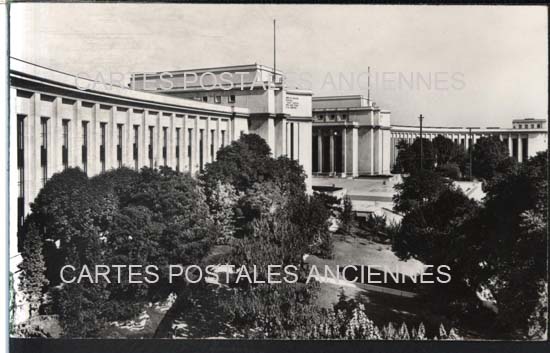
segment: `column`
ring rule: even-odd
[[[168,165],[174,170],[176,170],[177,163],[175,154],[176,142],[175,119],[175,113],[169,113],[169,129],[168,136],[167,151]]]
[[[316,157],[318,158],[318,171],[320,174],[323,170],[323,148],[322,131],[323,131],[320,127],[318,130],[318,134],[317,138],[318,142],[318,152]]]
[[[359,170],[358,149],[358,128],[354,126],[352,129],[352,176],[354,177],[358,177],[359,175],[358,170]]]
[[[518,150],[518,162],[523,162],[523,147],[521,134],[518,134],[517,140]]]
[[[106,139],[106,170],[118,167],[117,162],[117,137],[118,130],[115,117],[117,113],[117,106],[112,106],[110,110],[109,118],[109,122],[107,128],[108,129]]]
[[[371,127],[368,133],[369,135],[369,153],[370,159],[369,166],[370,170],[369,171],[370,175],[374,175],[374,163],[375,165],[374,156],[374,129],[375,128]]]
[[[329,149],[330,161],[330,175],[334,175],[335,171],[334,158],[334,133],[332,129],[329,130],[330,136],[330,145]]]
[[[78,100],[73,103],[73,118],[70,123],[69,132],[70,130],[69,153],[69,158],[68,162],[71,167],[81,167],[81,129],[82,131],[80,116],[81,105],[81,101]]]
[[[508,146],[509,156],[512,157],[513,155],[513,148],[512,139],[512,135],[513,134],[509,133],[508,140]]]
[[[347,143],[348,145],[346,127],[345,127],[341,129],[342,139],[341,149],[342,157],[341,156],[342,163],[342,177],[346,177],[347,175],[348,166],[347,159]]]

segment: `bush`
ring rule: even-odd
[[[459,180],[461,177],[461,172],[459,166],[455,163],[448,163],[442,165],[437,168],[437,172],[441,175],[448,178],[455,180]]]

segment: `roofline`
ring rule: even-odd
[[[39,81],[49,85],[60,85],[67,89],[77,91],[84,94],[93,94],[126,100],[137,101],[143,103],[170,106],[182,109],[209,111],[215,114],[228,114],[249,115],[249,109],[245,108],[225,106],[211,103],[205,103],[194,100],[174,97],[142,91],[133,90],[129,88],[112,85],[106,88],[107,83],[78,77],[81,82],[95,83],[94,87],[90,89],[82,89],[78,87],[77,81],[77,76],[31,63],[17,58],[10,57],[10,76],[20,74],[27,76],[34,77]]]
[[[155,71],[151,72],[142,72],[132,73],[132,77],[138,78],[142,75],[146,74],[148,76],[155,76],[159,75],[163,73],[170,73],[174,75],[178,75],[191,72],[195,73],[202,72],[229,72],[236,71],[240,69],[251,69],[262,70],[267,71],[273,73],[274,71],[273,67],[255,63],[255,64],[234,65],[200,68],[185,69],[175,70]],[[281,75],[285,74],[281,71],[276,69],[275,73]]]
[[[335,95],[333,96],[316,96],[312,97],[312,100],[333,100],[344,99],[355,98],[368,99],[361,95]]]

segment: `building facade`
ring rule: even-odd
[[[379,108],[369,100],[359,95],[353,96],[337,96],[313,97],[313,117],[314,115],[312,150],[312,171],[314,175],[323,175],[349,177],[357,177],[361,175],[390,175],[390,137],[391,133],[390,112]]]
[[[195,173],[216,158],[216,151],[248,132],[249,111],[245,108],[223,106],[136,91],[121,87],[97,85],[92,89],[83,90],[76,87],[74,76],[17,60],[10,59],[10,116],[12,124],[12,160],[16,160],[17,169],[11,180],[17,180],[17,199],[13,198],[12,210],[17,210],[17,227],[21,225],[31,203],[45,183],[52,175],[69,167],[78,167],[90,175],[122,166],[132,168],[167,166],[177,170]],[[10,247],[11,254],[17,254],[16,241],[12,241]]]
[[[433,140],[436,136],[441,135],[452,140],[455,144],[460,145],[465,151],[482,137],[497,136],[508,148],[509,156],[514,157],[517,161],[521,162],[548,148],[548,133],[545,119],[517,119],[513,121],[513,128],[490,127],[484,128],[474,127],[470,128],[462,127],[423,127],[423,138]],[[403,126],[393,125],[391,129],[391,157],[392,168],[396,161],[398,152],[397,146],[400,141],[404,141],[410,144],[416,139],[420,137],[420,131],[419,126]]]
[[[249,112],[248,131],[255,133],[265,139],[271,148],[274,157],[285,156],[298,161],[303,167],[307,176],[306,183],[309,190],[311,183],[311,177],[312,99],[312,92],[307,90],[289,89],[284,85],[283,73],[272,68],[257,64],[217,67],[147,73],[138,73],[133,75],[131,84],[135,90],[153,91],[163,95],[210,103],[219,106],[247,108]]]
[[[412,144],[415,139],[420,137],[420,126],[392,125],[390,112],[381,109],[368,99],[360,95],[346,96],[313,97],[312,174],[316,175],[346,177],[390,175],[396,162],[398,151],[397,146],[402,141]],[[521,162],[547,149],[548,143],[547,119],[516,119],[512,121],[512,128],[490,127],[485,128],[473,127],[443,127],[423,126],[423,138],[431,140],[440,135],[448,138],[466,150],[481,137],[496,136],[508,146],[509,155]]]

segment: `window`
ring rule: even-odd
[[[342,120],[347,121],[348,117],[348,115],[347,114],[343,114],[342,116]]]
[[[194,129],[190,128],[188,130],[188,139],[187,150],[188,162],[189,170],[191,170],[192,162],[192,153],[193,135],[193,130]]]
[[[222,130],[221,133],[221,147],[222,149],[225,145],[225,130]]]
[[[534,128],[534,124],[531,124],[531,128]]]
[[[18,188],[19,190],[17,216],[18,218],[18,230],[22,227],[24,220],[24,195],[25,191],[24,170],[24,134],[25,132],[24,127],[25,117],[18,115],[17,120],[17,155],[18,177]]]
[[[122,168],[122,158],[123,138],[123,124],[117,124],[117,162],[118,168]]]
[[[139,125],[134,125],[133,128],[134,132],[133,147],[133,157],[135,171],[139,169]]]
[[[88,137],[88,122],[83,120],[82,125],[82,163],[84,172],[87,173],[87,157]]]
[[[48,118],[41,118],[41,148],[40,146],[41,156],[42,186],[44,186],[47,181],[47,162],[48,130]]]
[[[215,130],[212,129],[210,132],[210,161],[214,161],[214,148],[215,134]]]
[[[106,123],[100,123],[100,156],[101,170],[103,173],[106,169],[106,155],[105,157],[106,151],[105,153],[106,147]]]
[[[336,117],[333,113],[333,115],[330,115],[330,119],[333,120],[335,120],[335,116]]]
[[[537,128],[541,128],[541,124],[537,124]]]
[[[318,118],[319,120],[323,120],[324,119],[324,115],[319,115]]]
[[[163,151],[162,149],[163,162],[164,166],[167,166],[167,132],[168,128],[167,127],[163,127]]]
[[[235,95],[230,95],[229,98],[229,103],[235,103]]]
[[[176,128],[176,147],[175,151],[176,161],[176,171],[179,172],[180,170],[180,128]]]
[[[25,132],[24,127],[25,117],[18,114],[17,127],[17,164],[20,169],[24,168],[24,134]]]
[[[65,171],[68,167],[68,160],[69,138],[69,120],[63,120],[62,123],[62,164]]]
[[[203,96],[202,99],[203,102],[207,102],[208,101],[208,97],[207,96]]]
[[[219,96],[215,96],[215,103],[220,104],[221,102],[221,96],[217,95]]]
[[[150,168],[154,168],[154,160],[153,156],[154,146],[154,128],[153,126],[149,126],[149,138],[148,153]]]

